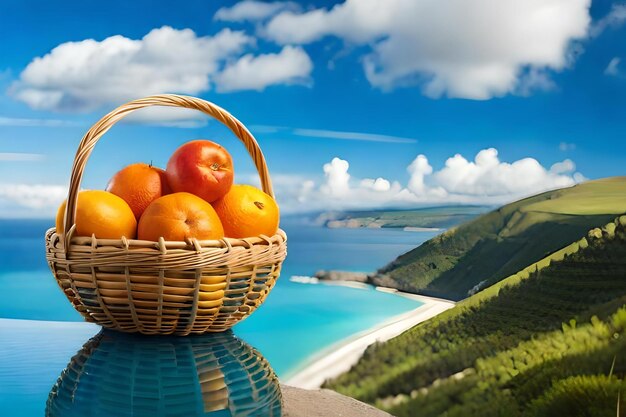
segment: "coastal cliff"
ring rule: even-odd
[[[397,282],[394,279],[387,275],[374,272],[372,273],[358,272],[335,270],[319,270],[314,275],[314,277],[321,281],[334,282],[341,282],[345,281],[369,284],[375,286],[395,288],[401,291],[411,292],[410,289],[407,291]]]
[[[490,207],[484,206],[443,206],[439,207],[427,207],[409,210],[379,210],[357,211],[331,212],[321,213],[314,222],[329,228],[398,228],[410,231],[435,231],[448,228],[470,220],[487,211]]]
[[[370,283],[370,278],[369,274],[361,272],[342,271],[336,270],[320,270],[315,273],[314,277],[320,280],[325,281],[350,281],[364,283]]]

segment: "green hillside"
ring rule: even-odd
[[[512,274],[577,239],[591,228],[605,224],[617,215],[626,211],[626,177],[617,177],[586,182],[572,187],[544,193],[509,204],[486,214],[430,240],[417,248],[401,256],[380,270],[374,280],[378,285],[392,286],[402,290],[458,300],[465,298],[472,291],[484,288]]]
[[[387,342],[370,347],[362,358],[349,372],[326,384],[330,388],[379,406],[398,416],[615,416],[620,392],[623,411],[626,404],[626,215],[600,228],[593,229],[583,238],[460,303],[455,307]]]

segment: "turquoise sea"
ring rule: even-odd
[[[316,353],[352,335],[419,306],[419,302],[395,295],[368,289],[358,289],[320,284],[301,284],[288,281],[292,275],[312,275],[319,269],[338,269],[356,271],[372,271],[401,254],[434,236],[437,232],[407,232],[397,229],[329,229],[313,225],[303,218],[284,218],[281,226],[288,234],[288,256],[278,283],[264,304],[248,319],[233,328],[236,336],[261,352],[281,378],[286,378]],[[82,319],[71,307],[57,286],[45,262],[43,236],[46,229],[51,226],[53,220],[0,220],[0,318],[28,320],[21,322],[0,320],[0,388],[0,405],[6,401],[13,402],[17,391],[25,395],[34,390],[33,395],[44,395],[68,361],[97,330],[96,326],[79,325]]]
[[[317,269],[337,269],[357,271],[371,271],[435,235],[437,232],[407,232],[397,229],[330,229],[312,225],[304,219],[284,218],[281,226],[288,234],[288,255],[280,280],[264,305],[249,318],[233,328],[235,335],[260,351],[269,361],[279,376],[285,378],[315,353],[351,335],[367,329],[392,317],[417,307],[421,303],[399,296],[375,291],[320,284],[316,285],[289,282],[291,275],[312,275]],[[0,220],[0,318],[73,322],[81,322],[81,318],[71,307],[58,288],[45,262],[43,236],[45,230],[52,224],[52,220]],[[57,339],[55,343],[66,343],[68,351],[77,351],[82,344],[71,338],[66,342]],[[42,328],[48,324],[24,323],[24,328]]]
[[[340,340],[419,306],[417,301],[376,291],[325,285],[300,284],[288,281],[292,275],[311,275],[319,269],[337,269],[357,271],[371,271],[433,236],[437,232],[407,232],[397,229],[330,229],[310,224],[307,219],[284,218],[281,226],[288,234],[288,256],[278,283],[263,306],[249,318],[234,328],[235,334],[262,352],[279,376],[284,377],[301,365],[314,353]],[[52,224],[52,220],[0,220],[0,253],[2,257],[0,264],[0,317],[34,320],[71,321],[83,321],[71,307],[58,288],[45,262],[43,236],[46,229]]]

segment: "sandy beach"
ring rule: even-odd
[[[424,304],[411,311],[394,317],[368,330],[356,334],[333,345],[314,356],[305,366],[286,378],[283,382],[294,387],[309,389],[319,388],[325,380],[335,377],[349,370],[360,358],[368,346],[376,342],[386,341],[402,333],[408,329],[453,307],[455,303],[451,301],[400,292],[394,289],[382,288],[376,290],[395,293],[398,295],[416,299]]]

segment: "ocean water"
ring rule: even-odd
[[[280,377],[285,378],[307,362],[312,355],[345,338],[419,306],[419,302],[399,296],[368,289],[358,289],[320,284],[316,285],[289,282],[291,275],[311,275],[320,269],[337,269],[369,272],[437,234],[436,232],[406,232],[396,229],[329,229],[311,225],[296,218],[285,218],[281,226],[288,233],[288,256],[280,279],[264,304],[249,318],[234,327],[235,335],[260,351]],[[0,318],[70,322],[81,322],[82,318],[72,308],[59,289],[45,262],[43,235],[46,229],[51,226],[53,220],[0,220]],[[56,341],[62,351],[76,352],[88,338],[77,344],[75,336]],[[24,327],[32,330],[38,327],[37,322],[24,322]],[[91,334],[96,332],[90,328],[86,332]],[[84,338],[84,329],[78,333]],[[48,324],[41,322],[42,327]]]

